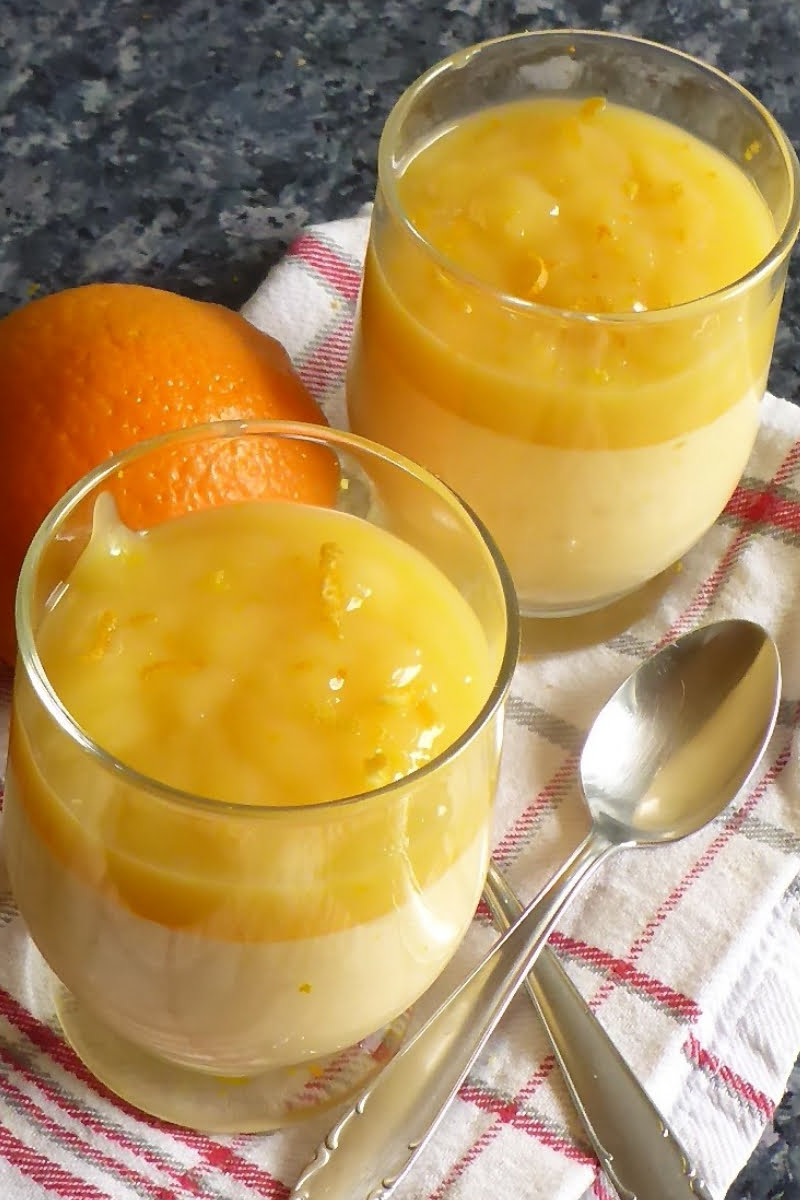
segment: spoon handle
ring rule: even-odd
[[[474,970],[387,1065],[328,1134],[291,1193],[289,1200],[384,1200],[389,1196],[424,1147],[534,962],[559,915],[576,889],[619,844],[610,842],[599,832],[593,829],[542,892]]]
[[[690,1159],[563,968],[556,954],[545,946],[524,985],[543,1022],[568,1089],[600,1163],[622,1200],[646,1197],[650,1200],[711,1200],[710,1192],[691,1166]],[[484,894],[496,925],[504,931],[518,919],[524,908],[497,867],[490,863]]]

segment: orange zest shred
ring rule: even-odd
[[[320,593],[327,618],[340,636],[344,609],[344,600],[340,567],[343,551],[337,543],[325,542],[320,546],[319,562],[321,577]]]
[[[109,649],[118,626],[118,619],[115,613],[109,610],[105,610],[99,616],[96,624],[92,641],[83,657],[90,660],[99,660],[103,658]]]
[[[596,97],[591,97],[587,99],[581,104],[580,111],[581,118],[590,119],[596,116],[606,108],[606,101],[605,97],[600,96]]]

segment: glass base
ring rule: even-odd
[[[521,635],[521,657],[523,661],[546,654],[561,653],[603,643],[629,630],[636,623],[655,612],[664,595],[672,586],[681,569],[679,562],[638,588],[627,592],[601,607],[593,607],[580,613],[573,611],[568,614],[549,612],[545,620],[540,612],[537,616],[523,615]]]
[[[110,1029],[54,978],[53,995],[58,1020],[69,1043],[93,1075],[119,1097],[144,1112],[168,1122],[201,1132],[221,1134],[263,1132],[293,1124],[344,1102],[358,1092],[398,1052],[411,1018],[408,1011],[383,1029],[335,1055],[242,1078],[219,1077],[177,1065],[142,1050]]]
[[[586,615],[611,607],[647,584],[639,584],[631,588],[588,601],[572,603],[559,603],[549,606],[529,600],[518,594],[520,614],[525,619],[562,620]]]

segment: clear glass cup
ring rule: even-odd
[[[241,1131],[275,1128],[342,1101],[394,1054],[408,1023],[408,1010],[443,970],[471,921],[485,877],[505,699],[517,656],[518,624],[513,583],[489,536],[454,494],[423,469],[356,436],[310,425],[226,422],[180,432],[138,445],[98,467],[67,493],[40,527],[21,570],[16,611],[18,646],[4,812],[4,840],[13,891],[47,975],[52,971],[58,1016],[68,1039],[94,1075],[135,1106],[175,1123],[204,1130]],[[146,495],[143,512],[128,503],[125,520],[145,527],[159,507],[168,518],[208,505],[260,498],[268,462],[289,443],[302,454],[325,455],[335,468],[335,507],[391,532],[422,552],[458,589],[477,617],[490,654],[491,680],[472,723],[446,751],[412,774],[366,794],[323,803],[312,793],[301,807],[255,807],[177,791],[122,764],[80,728],[54,689],[39,656],[37,630],[87,543],[98,496]],[[232,468],[238,486],[220,498],[215,480],[230,480]]]
[[[681,52],[634,38],[610,33],[562,30],[517,34],[460,51],[428,71],[401,96],[386,124],[380,145],[377,194],[346,388],[350,427],[419,461],[447,481],[484,519],[511,569],[524,615],[563,616],[597,608],[640,586],[680,558],[716,520],[740,478],[755,438],[790,253],[800,223],[797,159],[783,132],[763,106],[732,79]],[[403,207],[397,182],[417,151],[473,113],[534,96],[601,97],[668,121],[723,152],[757,187],[774,218],[775,242],[757,267],[722,290],[673,307],[621,313],[571,311],[503,294],[465,271],[422,236]]]

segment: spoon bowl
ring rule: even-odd
[[[584,797],[595,825],[618,845],[649,844],[672,841],[691,834],[713,819],[742,788],[761,754],[774,725],[780,689],[780,666],[776,645],[759,624],[733,618],[695,629],[646,660],[612,695],[598,715],[586,739],[580,759],[580,776]]]
[[[589,732],[580,761],[581,780],[592,823],[589,833],[540,894],[472,972],[390,1062],[332,1129],[292,1192],[289,1200],[385,1200],[404,1176],[437,1127],[453,1097],[539,955],[556,920],[577,889],[610,854],[622,848],[676,840],[700,829],[726,807],[748,780],[767,744],[777,716],[781,678],[778,651],[766,630],[747,620],[727,620],[690,632],[649,658],[609,699]]]

